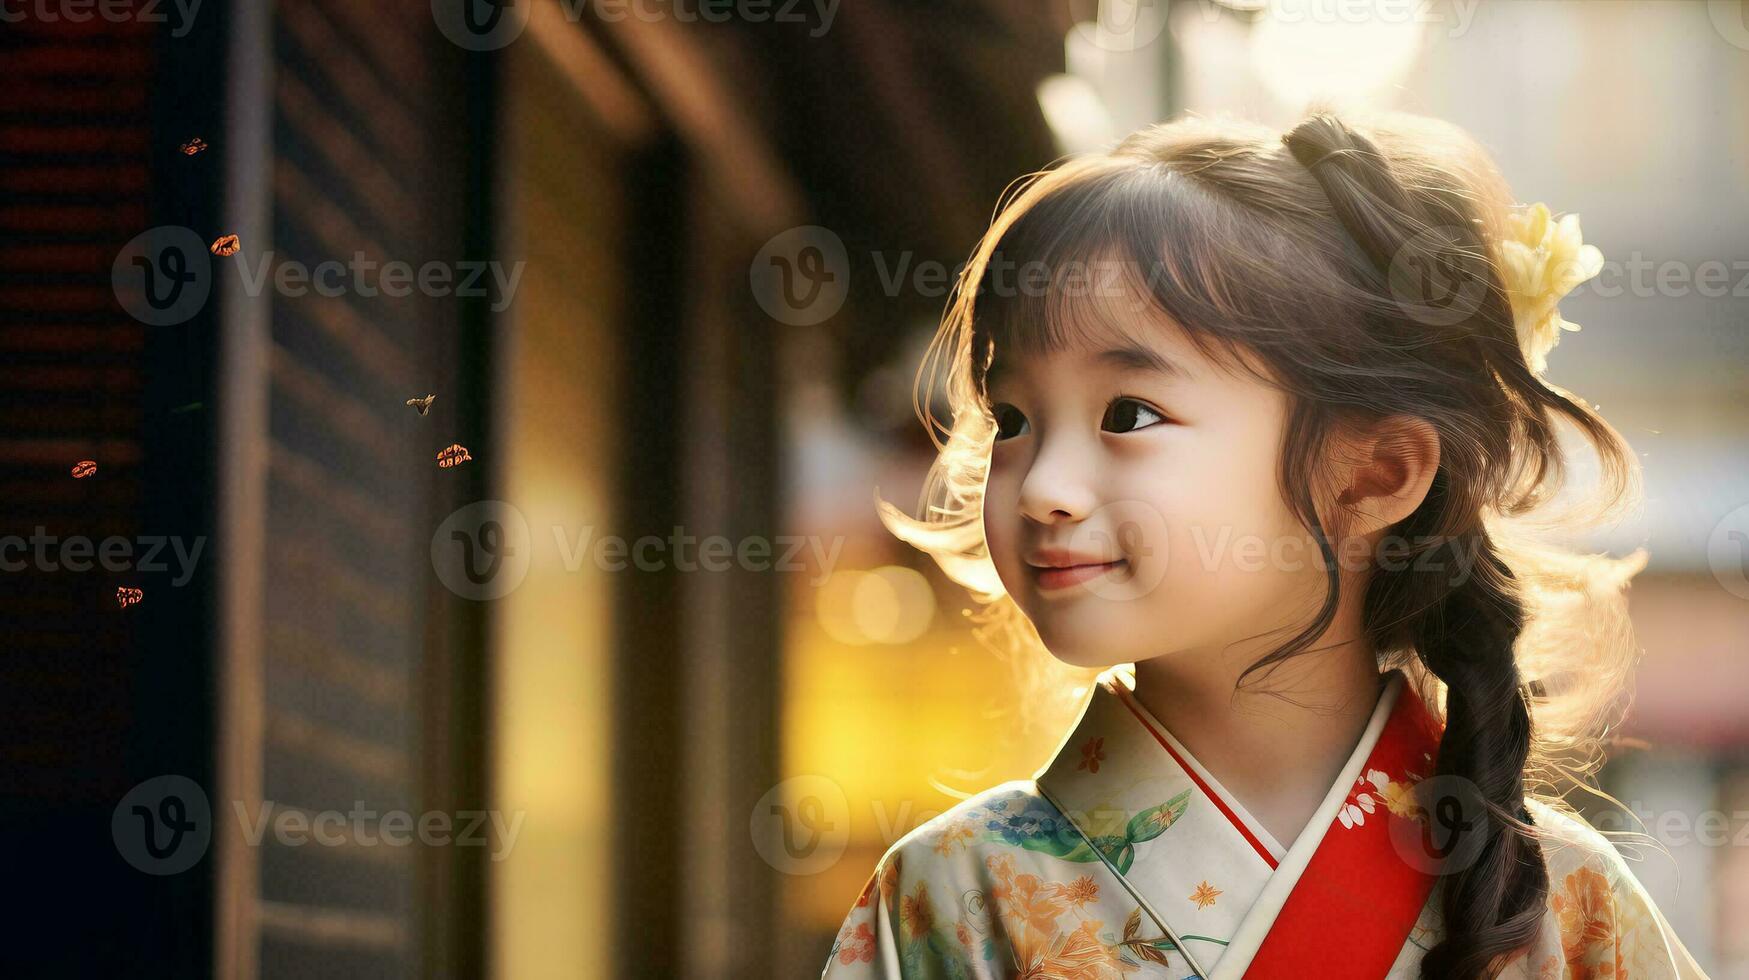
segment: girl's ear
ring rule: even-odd
[[[1406,518],[1418,508],[1428,492],[1440,461],[1440,439],[1433,425],[1420,417],[1396,415],[1374,424],[1364,435],[1347,440],[1338,460],[1341,489],[1335,502],[1347,515],[1349,534],[1363,535],[1379,531]]]

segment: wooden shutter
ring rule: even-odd
[[[436,467],[436,453],[448,443],[472,443],[475,434],[459,429],[465,364],[459,363],[458,303],[453,297],[385,294],[380,274],[388,263],[457,265],[465,210],[456,205],[462,155],[454,151],[455,51],[437,35],[426,3],[355,4],[331,0],[288,0],[275,6],[266,32],[273,65],[265,91],[267,177],[257,188],[270,215],[264,240],[243,242],[248,276],[337,261],[341,295],[266,287],[255,297],[230,282],[232,328],[258,331],[253,346],[234,346],[228,369],[242,374],[240,404],[258,398],[257,430],[236,432],[230,463],[244,473],[233,527],[259,521],[257,544],[232,556],[259,568],[253,591],[230,597],[234,636],[227,677],[227,800],[241,800],[248,820],[270,819],[258,847],[232,838],[226,850],[221,973],[248,977],[394,977],[425,973],[433,923],[422,847],[383,844],[383,815],[398,811],[417,817],[432,806],[430,712],[452,680],[432,643],[432,625],[443,619],[428,552],[431,532],[472,477]],[[272,832],[274,814],[346,813],[346,844],[286,846]],[[439,395],[426,417],[402,403],[427,392]]]

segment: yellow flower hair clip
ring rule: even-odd
[[[1517,337],[1532,370],[1540,375],[1546,368],[1546,353],[1558,344],[1562,330],[1579,331],[1580,326],[1561,317],[1556,305],[1579,284],[1599,274],[1604,260],[1599,249],[1582,241],[1578,214],[1569,214],[1555,221],[1546,205],[1540,202],[1514,209],[1507,217],[1505,238],[1502,243],[1503,275],[1513,310]]]

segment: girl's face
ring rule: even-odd
[[[1186,652],[1217,656],[1233,641],[1305,622],[1323,595],[1325,578],[1315,541],[1292,514],[1278,491],[1277,468],[1287,415],[1287,396],[1240,371],[1223,368],[1205,357],[1172,324],[1149,322],[1125,338],[1086,339],[1065,349],[1005,361],[999,352],[986,386],[998,429],[983,507],[986,540],[1000,579],[1056,658],[1081,667],[1101,667]]]

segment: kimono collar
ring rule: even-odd
[[[1394,853],[1387,824],[1392,815],[1411,816],[1413,782],[1432,771],[1439,731],[1400,672],[1392,671],[1360,737],[1332,788],[1299,837],[1286,846],[1272,837],[1135,697],[1127,677],[1113,670],[1102,675],[1083,714],[1036,780],[1040,790],[1121,879],[1138,903],[1169,934],[1181,938],[1188,959],[1208,977],[1239,977],[1254,960],[1297,930],[1335,927],[1331,915],[1344,914],[1343,932],[1352,938],[1372,926],[1380,952],[1400,950],[1434,880]],[[1383,899],[1376,887],[1365,890],[1360,906],[1325,893],[1348,886],[1357,870],[1390,891]]]

